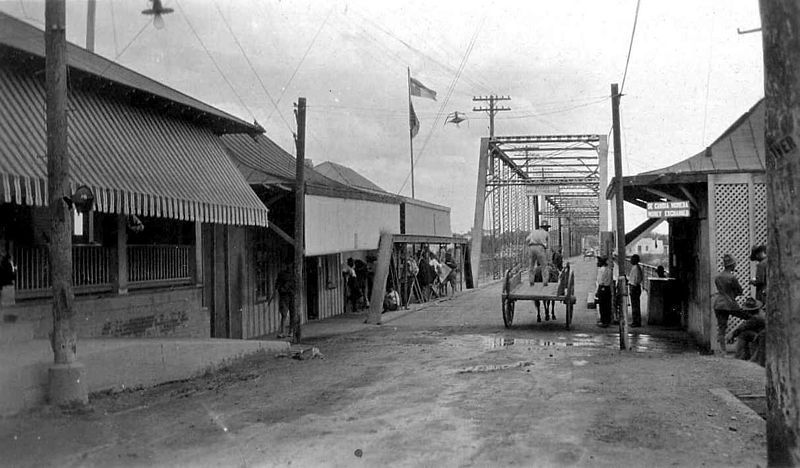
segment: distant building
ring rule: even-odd
[[[656,237],[645,237],[639,239],[633,243],[626,246],[626,254],[629,256],[634,254],[643,255],[663,255],[668,252],[668,247],[667,242]]]
[[[346,166],[328,161],[314,166],[315,171],[331,179],[354,188],[370,192],[396,197],[401,202],[400,213],[400,234],[406,234],[440,236],[448,237],[452,236],[450,220],[450,207],[434,204],[418,199],[414,199],[389,193],[379,186],[354,170]]]

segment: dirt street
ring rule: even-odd
[[[495,284],[416,311],[391,313],[382,326],[365,326],[357,316],[332,320],[341,328],[352,322],[352,332],[310,338],[302,348],[317,347],[325,357],[302,360],[259,354],[211,376],[138,391],[94,397],[91,411],[71,415],[43,410],[0,420],[0,450],[3,466],[24,466],[574,466],[766,466],[764,422],[710,391],[718,388],[749,395],[764,393],[764,370],[751,363],[700,354],[682,332],[648,327],[635,331],[633,351],[619,351],[616,331],[595,326],[595,313],[579,301],[572,331],[564,330],[564,305],[557,305],[558,321],[537,323],[530,303],[518,304],[514,329],[505,330],[499,308],[500,285]],[[578,284],[588,284],[593,270],[585,265],[578,268]]]

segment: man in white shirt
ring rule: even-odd
[[[536,230],[532,231],[527,238],[527,243],[530,249],[531,260],[529,274],[529,282],[532,286],[537,273],[538,273],[543,266],[545,270],[541,272],[544,287],[548,286],[549,273],[547,251],[549,240],[549,224],[544,220]]]
[[[641,327],[641,307],[640,300],[642,288],[642,283],[644,279],[641,265],[639,265],[640,259],[639,255],[635,254],[630,257],[630,262],[632,266],[630,272],[628,279],[632,312],[632,327]]]

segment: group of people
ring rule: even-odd
[[[375,271],[375,263],[377,258],[372,255],[367,255],[366,261],[359,259],[348,258],[342,269],[342,273],[345,285],[346,307],[349,303],[351,313],[370,306],[369,300],[373,287]]]
[[[420,299],[425,301],[448,294],[455,294],[457,281],[458,266],[450,249],[445,252],[444,261],[440,261],[436,254],[425,248],[418,252],[417,259],[410,255],[405,261],[403,283],[405,300],[409,301],[417,284],[419,288],[418,292],[422,295]]]
[[[600,255],[596,258],[598,268],[596,282],[597,286],[595,298],[600,314],[600,320],[597,325],[605,329],[611,325],[614,314],[612,308],[613,280],[613,270],[608,264],[608,257]],[[640,264],[640,257],[637,253],[630,257],[631,269],[627,279],[631,308],[631,315],[632,321],[630,326],[634,328],[642,326],[641,305],[641,296],[643,283],[645,279],[643,268]],[[659,277],[663,277],[664,273],[663,267],[660,267]]]
[[[736,258],[730,254],[723,255],[723,271],[716,276],[714,281],[717,289],[713,304],[714,311],[717,322],[717,340],[721,351],[725,356],[726,344],[736,342],[736,358],[752,361],[764,366],[765,320],[761,313],[767,298],[767,254],[765,245],[758,245],[751,249],[750,260],[756,263],[756,275],[749,281],[756,289],[755,297],[747,297],[741,305],[737,302],[737,298],[743,295],[744,291],[735,273],[737,262]],[[728,321],[731,316],[739,318],[743,321],[727,338]]]

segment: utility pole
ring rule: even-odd
[[[800,274],[800,232],[797,228],[800,217],[800,200],[796,195],[800,190],[800,125],[800,31],[800,2],[793,0],[759,0],[762,25],[766,114],[765,142],[767,194],[768,286],[766,331],[767,461],[769,467],[800,466],[800,375],[797,364],[800,360],[800,335],[797,330],[800,323],[800,291],[795,280]]]
[[[70,197],[70,161],[67,142],[67,77],[65,0],[49,0],[45,3],[46,99],[47,163],[50,222],[48,251],[52,294],[53,329],[50,337],[54,356],[54,363],[49,369],[49,399],[53,405],[88,404],[85,369],[77,360],[77,334],[74,324],[74,295],[72,281],[72,241],[73,219]]]
[[[94,52],[95,46],[95,28],[96,6],[96,0],[88,0],[87,7],[86,35],[86,44],[85,49],[91,52]]]
[[[511,100],[510,96],[501,96],[492,95],[488,96],[476,96],[471,99],[475,102],[489,102],[489,107],[473,107],[473,111],[478,112],[488,112],[490,124],[489,131],[489,136],[490,140],[494,138],[494,118],[498,111],[510,111],[510,107],[502,106],[499,107],[496,105],[498,101],[507,101]]]
[[[625,350],[630,348],[627,319],[627,302],[625,298],[627,291],[626,263],[625,252],[624,202],[623,195],[622,164],[619,105],[620,95],[618,91],[618,86],[615,82],[611,87],[614,154],[615,174],[616,234],[618,274],[617,291],[617,296],[620,300],[619,308],[620,312],[619,324],[620,332],[620,349]]]
[[[300,97],[296,105],[296,120],[297,124],[296,145],[296,181],[295,204],[294,247],[294,278],[295,288],[293,309],[290,316],[290,333],[295,343],[299,343],[301,336],[301,321],[305,287],[304,274],[304,221],[305,209],[304,205],[305,187],[304,169],[306,110],[306,98]]]

